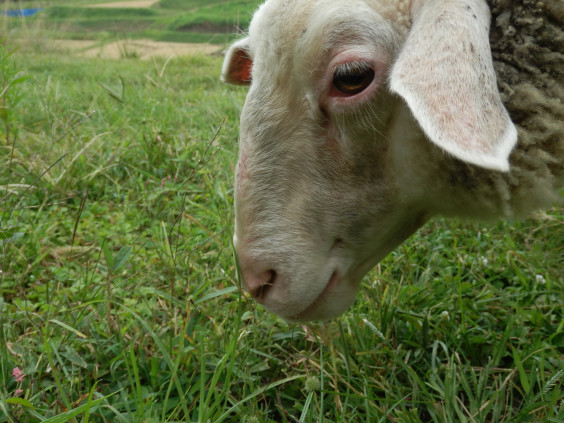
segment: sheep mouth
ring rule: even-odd
[[[319,304],[338,283],[339,280],[338,271],[334,270],[325,287],[315,300],[301,312],[294,316],[291,320],[298,321],[303,321],[312,320],[307,316],[315,311]]]

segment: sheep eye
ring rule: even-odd
[[[375,74],[374,70],[365,62],[347,62],[336,67],[333,78],[333,86],[341,95],[351,96],[355,95],[365,90],[372,82],[374,80]]]

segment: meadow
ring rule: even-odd
[[[524,220],[481,224],[439,219],[427,224],[365,277],[357,301],[345,315],[330,322],[299,325],[286,323],[259,307],[241,288],[231,241],[233,230],[233,173],[237,154],[238,118],[247,89],[220,84],[221,57],[200,55],[146,60],[126,56],[119,60],[74,57],[45,49],[40,41],[16,45],[16,38],[5,38],[0,48],[0,422],[237,422],[256,423],[287,422],[564,422],[564,208],[553,208]],[[160,2],[176,7],[181,1]]]

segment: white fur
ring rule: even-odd
[[[227,53],[221,77],[228,82],[247,85],[250,81],[236,79],[252,66],[252,83],[241,116],[240,151],[235,190],[236,229],[235,242],[244,283],[251,293],[270,310],[290,320],[325,319],[340,314],[353,302],[361,276],[434,214],[481,218],[492,218],[519,214],[547,204],[558,187],[555,178],[548,177],[527,181],[513,197],[504,187],[515,186],[515,171],[509,158],[518,134],[499,98],[488,42],[489,11],[484,0],[267,0],[254,15],[248,37],[234,44]],[[342,95],[334,88],[333,77],[336,67],[349,60],[368,64],[375,71],[373,82],[357,95]]]

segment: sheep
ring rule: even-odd
[[[233,44],[226,53],[221,75],[224,82],[250,86],[240,119],[239,157],[235,181],[235,248],[244,285],[257,302],[289,321],[325,320],[338,316],[353,303],[361,279],[368,270],[433,216],[453,216],[482,220],[520,217],[561,200],[559,190],[564,184],[564,4],[559,0],[400,0],[268,0],[255,12],[247,36]]]

